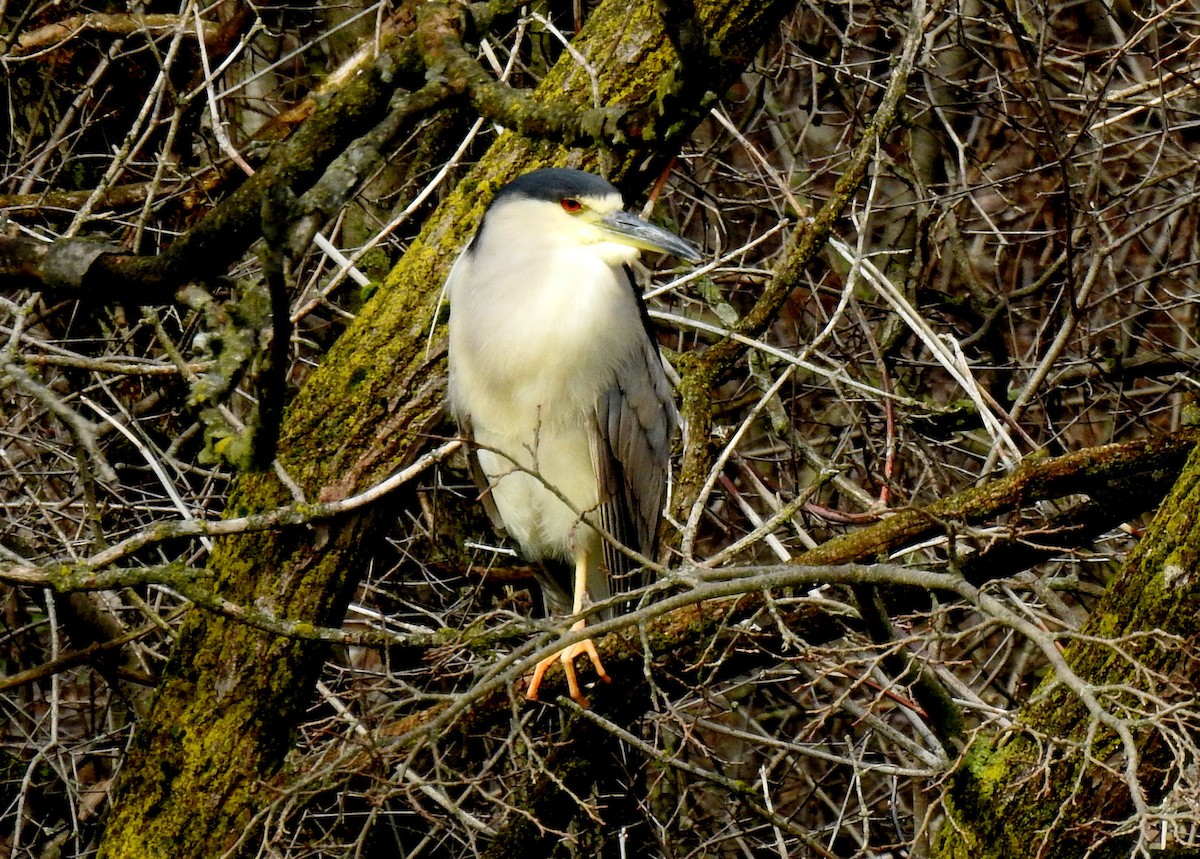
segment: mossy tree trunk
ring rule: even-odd
[[[100,853],[106,857],[220,855],[234,846],[265,801],[264,782],[279,766],[310,698],[326,649],[318,644],[269,635],[220,617],[194,610],[184,627],[148,718],[138,729],[120,777]],[[290,405],[279,442],[278,459],[310,500],[345,497],[414,460],[442,417],[443,350],[425,351],[426,337],[444,276],[495,187],[533,167],[568,160],[562,147],[505,134],[430,219],[420,237]],[[568,159],[577,166],[600,166],[630,190],[643,183],[645,171],[666,160],[698,120],[704,91],[726,86],[776,25],[789,4],[754,0],[712,0],[696,4],[698,28],[683,20],[673,42],[653,1],[610,0],[595,11],[575,44],[596,71],[602,103],[648,107],[659,120],[616,149],[583,151]],[[383,516],[367,514],[332,521],[317,529],[251,534],[220,541],[208,565],[215,584],[225,599],[266,609],[283,618],[317,624],[338,624],[359,571],[379,537]],[[229,516],[267,509],[293,500],[287,488],[270,473],[240,477],[229,503]],[[540,88],[548,97],[591,108],[592,89],[588,74],[567,56],[551,71]],[[682,61],[675,43],[705,54]],[[634,176],[635,159],[644,172]]]
[[[977,736],[950,782],[946,797],[947,816],[934,855],[940,859],[997,859],[1139,856],[1138,847],[1163,846],[1162,856],[1195,856],[1195,848],[1170,849],[1175,840],[1170,821],[1173,808],[1194,801],[1198,778],[1182,750],[1200,744],[1200,728],[1172,718],[1172,706],[1195,702],[1200,691],[1200,448],[1196,448],[1146,534],[1081,630],[1064,649],[1065,662],[1088,694],[1127,728],[1136,750],[1131,757],[1128,743],[1058,674],[1050,676],[1026,706],[1013,730]],[[1128,786],[1135,772],[1142,794],[1139,809]]]

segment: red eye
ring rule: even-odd
[[[574,214],[580,212],[583,207],[579,200],[571,198],[564,198],[559,201],[561,206],[564,211],[570,214]]]

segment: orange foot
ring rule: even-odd
[[[545,658],[538,663],[532,675],[526,695],[527,700],[536,700],[540,684],[546,671],[556,661],[561,662],[565,673],[571,698],[584,708],[589,708],[589,701],[580,689],[573,662],[576,657],[586,654],[589,658],[599,677],[605,683],[612,682],[602,664],[598,653],[591,639],[585,639],[567,647],[558,653]]]

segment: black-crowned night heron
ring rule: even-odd
[[[666,493],[669,447],[679,421],[657,347],[651,337],[644,305],[625,267],[645,250],[666,252],[689,260],[699,260],[698,251],[684,240],[625,211],[619,191],[599,176],[572,169],[542,169],[520,177],[496,193],[477,233],[449,274],[449,403],[466,438],[473,439],[478,479],[485,485],[484,500],[497,524],[514,538],[529,561],[563,560],[574,564],[573,582],[565,584],[540,565],[539,577],[548,613],[573,614],[611,595],[610,577],[626,576],[634,564],[591,526],[596,526],[623,545],[647,555],[652,552]],[[601,679],[608,679],[591,639],[571,645],[537,665],[526,695],[535,699],[544,672],[557,659],[563,663],[571,696],[586,707],[573,666],[574,657],[587,653]]]

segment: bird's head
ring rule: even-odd
[[[624,210],[624,203],[617,189],[598,175],[572,169],[549,168],[534,171],[517,178],[499,191],[488,209],[484,226],[511,242],[527,242],[586,248],[611,264],[622,264],[634,260],[641,251],[662,252],[693,262],[700,259],[699,251],[690,243],[670,232]]]

